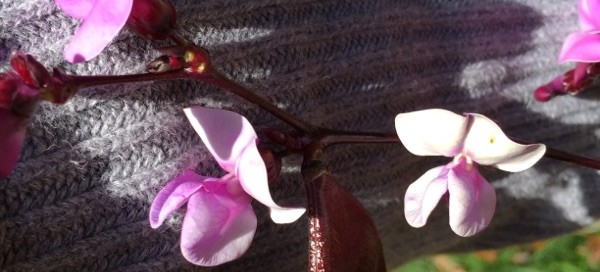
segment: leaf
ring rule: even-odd
[[[307,190],[309,205],[309,271],[327,272],[332,271],[386,271],[385,262],[380,238],[373,222],[365,208],[349,193],[345,190],[327,173],[319,162],[313,161],[303,165],[303,173]],[[321,171],[315,171],[310,167],[321,167]]]

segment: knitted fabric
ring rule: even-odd
[[[556,61],[563,39],[577,28],[576,0],[459,0],[455,1],[415,0],[193,0],[176,2],[180,35],[209,49],[215,68],[291,113],[314,124],[330,128],[367,131],[394,131],[394,117],[397,113],[437,107],[459,112],[481,112],[498,122],[508,135],[587,156],[599,156],[600,119],[598,90],[575,96],[562,96],[544,104],[533,101],[532,94],[536,87],[571,68],[572,64],[557,65]],[[240,259],[212,269],[193,266],[182,258],[179,248],[181,213],[157,230],[151,229],[147,217],[151,201],[164,184],[186,168],[204,175],[220,175],[219,168],[182,113],[183,108],[192,105],[233,110],[247,117],[258,130],[265,127],[287,128],[285,124],[255,106],[207,84],[183,80],[114,85],[85,89],[63,106],[41,103],[33,118],[19,163],[12,175],[0,182],[0,268],[9,271],[305,271],[307,266],[307,217],[286,226],[271,223],[265,206],[254,205],[260,223],[250,250]],[[447,163],[448,158],[418,157],[407,152],[400,144],[338,146],[327,151],[325,160],[336,179],[362,202],[373,218],[382,238],[388,269],[418,256],[440,252],[472,250],[527,242],[570,232],[593,222],[600,214],[600,176],[596,171],[544,158],[530,170],[514,173],[479,167],[498,193],[496,213],[490,227],[475,237],[461,239],[448,227],[448,212],[442,204],[435,210],[426,226],[416,230],[406,223],[403,212],[403,199],[407,186],[431,167]],[[52,0],[0,0],[0,69],[7,70],[10,52],[16,48],[33,55],[48,67],[57,67],[78,75],[142,73],[145,64],[159,55],[152,48],[164,43],[149,42],[125,30],[96,59],[75,66],[64,61],[61,54],[79,22],[60,12]],[[306,198],[299,171],[301,158],[284,159],[284,170],[271,192],[281,205],[306,205]]]

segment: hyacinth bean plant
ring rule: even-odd
[[[64,52],[65,59],[73,64],[95,58],[126,27],[148,39],[166,39],[172,46],[159,48],[163,55],[148,64],[146,73],[110,76],[82,76],[67,74],[56,68],[50,72],[32,56],[15,51],[9,60],[13,70],[0,73],[0,178],[8,176],[17,162],[30,118],[41,101],[64,104],[81,89],[107,84],[178,79],[192,79],[201,84],[211,84],[240,97],[272,114],[289,125],[292,131],[283,131],[271,128],[265,129],[266,139],[259,139],[249,120],[235,112],[197,107],[182,109],[194,130],[226,174],[221,177],[208,177],[188,169],[168,182],[155,198],[150,209],[149,220],[152,228],[157,228],[174,212],[187,204],[181,232],[181,253],[188,261],[201,266],[216,266],[239,258],[250,247],[257,225],[257,219],[251,205],[253,198],[269,208],[272,221],[279,224],[292,223],[306,213],[309,218],[309,271],[386,271],[383,252],[377,229],[364,207],[349,193],[340,187],[321,159],[330,146],[344,144],[402,144],[411,153],[418,156],[443,156],[451,158],[449,163],[429,170],[408,187],[405,197],[405,218],[412,227],[424,226],[429,215],[442,199],[447,201],[451,229],[458,235],[468,237],[483,231],[490,223],[494,215],[496,200],[494,189],[476,169],[480,164],[511,172],[526,170],[544,156],[600,170],[600,162],[537,144],[511,138],[503,133],[499,125],[482,115],[475,113],[458,114],[442,109],[430,109],[398,114],[395,118],[396,132],[381,132],[341,131],[317,126],[299,119],[217,72],[211,65],[208,51],[176,34],[176,10],[169,0],[55,0],[56,4],[68,15],[82,21]],[[536,99],[543,101],[564,93],[576,93],[589,86],[600,73],[600,0],[580,0],[579,7],[581,31],[567,37],[559,61],[576,61],[576,68],[535,91]],[[308,198],[308,207],[281,207],[270,196],[269,184],[277,179],[281,166],[281,158],[286,155],[299,155],[303,157],[301,171]],[[271,150],[272,146],[284,149],[284,153]]]

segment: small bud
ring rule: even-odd
[[[274,155],[270,149],[263,147],[258,147],[258,150],[262,158],[265,163],[267,170],[269,184],[275,181],[279,175],[281,171],[282,163],[280,158],[279,157]]]
[[[546,102],[550,100],[553,96],[553,92],[546,86],[540,86],[542,87],[537,88],[534,93],[534,98],[538,101],[542,102]]]
[[[134,0],[131,12],[128,20],[126,24],[130,29],[147,38],[152,39],[163,39],[167,37],[175,26],[176,22],[176,12],[171,0]]]
[[[34,58],[30,55],[15,51],[12,55],[10,60],[10,64],[18,75],[23,79],[24,83],[34,87],[40,87],[44,86],[50,75],[46,68]]]
[[[543,102],[547,102],[553,97],[559,95],[563,95],[567,93],[565,89],[564,80],[564,76],[560,75],[562,76],[558,76],[549,83],[545,85],[541,86],[535,90],[534,94],[534,98],[538,101]]]

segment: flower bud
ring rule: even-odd
[[[36,87],[43,87],[50,76],[46,68],[34,58],[30,55],[16,51],[11,55],[10,63],[12,67],[18,75],[22,78],[23,82],[31,86]]]
[[[274,155],[270,149],[263,147],[258,147],[258,150],[266,166],[269,184],[275,181],[279,175],[281,171],[282,164],[281,160],[282,159],[277,156]]]
[[[163,39],[167,37],[176,24],[176,14],[175,9],[170,0],[134,0],[131,12],[126,25],[135,32],[149,39]]]

